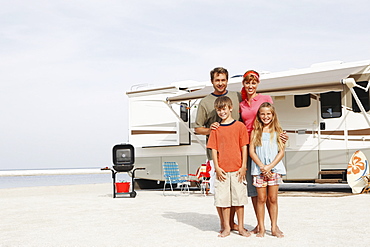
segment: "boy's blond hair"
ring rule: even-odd
[[[230,110],[233,106],[232,101],[228,96],[220,96],[215,100],[214,105],[215,109],[218,110],[225,108],[227,106],[228,106]]]

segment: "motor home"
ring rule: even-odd
[[[352,154],[357,150],[361,150],[366,156],[370,157],[370,122],[369,118],[370,102],[369,98],[370,60],[358,62],[345,63],[341,61],[315,64],[308,68],[261,74],[258,92],[272,96],[282,127],[288,134],[289,138],[283,161],[287,170],[284,181],[339,182],[345,182],[347,165]],[[142,187],[153,186],[164,180],[162,172],[162,163],[168,161],[178,162],[182,174],[194,173],[201,164],[206,162],[205,149],[205,137],[194,133],[193,124],[196,116],[197,106],[201,98],[214,91],[210,81],[202,82],[185,81],[171,84],[167,87],[151,88],[137,88],[126,93],[129,99],[129,143],[135,147],[135,166],[146,167],[145,171],[137,172],[138,182]],[[228,91],[240,91],[242,87],[242,76],[233,76],[228,83]]]

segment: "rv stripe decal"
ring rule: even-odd
[[[370,128],[366,129],[350,130],[348,130],[348,136],[369,136],[370,134]],[[344,135],[344,131],[342,130],[338,131],[334,130],[332,131],[320,131],[321,135]],[[317,133],[319,132],[315,131],[306,130],[306,134],[310,134],[314,133],[315,134],[319,134]],[[286,130],[287,133],[298,133],[298,131],[290,130]]]
[[[132,130],[131,133],[133,135],[150,134],[175,134],[178,132],[174,131],[163,131],[147,130]]]

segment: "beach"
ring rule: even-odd
[[[368,236],[370,217],[370,194],[354,195],[350,193],[318,193],[282,192],[279,197],[279,225],[285,236],[281,240],[268,234],[263,238],[258,238],[254,235],[248,238],[233,233],[225,238],[217,238],[219,227],[218,217],[213,202],[213,196],[203,196],[197,191],[191,191],[190,195],[186,196],[176,192],[177,196],[164,196],[160,190],[137,190],[137,198],[129,198],[126,194],[116,198],[112,198],[112,183],[98,184],[31,187],[21,188],[0,189],[0,246],[189,246],[230,246],[234,245],[263,246],[353,246],[365,243]],[[250,201],[245,208],[245,227],[251,230],[257,222]],[[268,218],[265,226],[270,230]]]

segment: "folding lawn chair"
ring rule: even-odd
[[[200,186],[202,194],[207,195],[209,195],[208,194],[210,187],[210,173],[211,167],[209,162],[208,160],[206,164],[202,164],[200,168],[200,178],[201,182]]]
[[[205,163],[207,164],[202,164],[197,170],[196,174],[189,174],[189,176],[196,177],[196,179],[192,180],[189,181],[191,182],[195,182],[195,183],[200,189],[202,194],[207,195],[208,195],[210,180],[209,182],[210,177],[210,173],[209,173],[211,169],[209,162]]]
[[[166,185],[169,184],[173,195],[174,190],[173,186],[176,185],[180,188],[180,192],[183,193],[187,193],[189,196],[190,192],[190,188],[189,190],[190,183],[188,179],[187,180],[188,175],[180,175],[179,168],[178,164],[175,162],[163,162],[163,172],[165,180],[164,185],[163,191],[163,195],[166,195],[165,191],[166,189]]]

